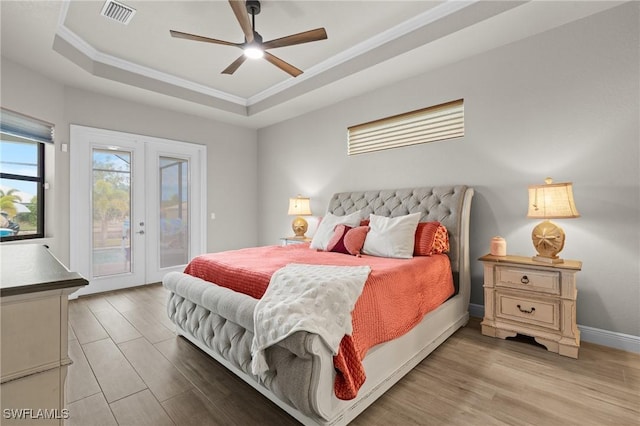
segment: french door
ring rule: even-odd
[[[70,237],[71,269],[80,273],[91,283],[74,296],[157,282],[169,271],[181,271],[193,256],[203,253],[205,249],[206,185],[206,148],[203,146],[125,133],[71,125],[71,156]]]

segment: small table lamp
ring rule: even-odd
[[[297,216],[292,223],[292,228],[297,238],[306,238],[305,233],[308,228],[308,222],[301,216],[306,215],[311,215],[310,204],[310,199],[299,195],[295,198],[289,198],[289,206],[288,215],[293,215]]]
[[[544,219],[559,218],[576,218],[581,216],[575,207],[571,182],[561,183],[552,183],[552,178],[545,178],[545,185],[529,185],[529,199],[528,218],[540,218]],[[558,253],[564,248],[565,234],[562,228],[548,220],[544,220],[533,229],[532,236],[533,244],[537,251],[538,255],[533,257],[533,260],[549,263],[562,263],[564,259],[558,258]]]

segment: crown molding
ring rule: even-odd
[[[302,74],[294,79],[285,80],[247,99],[247,105],[251,106],[293,86],[322,73],[341,64],[366,53],[384,44],[394,40],[476,3],[481,0],[468,0],[464,1],[454,0],[446,0],[445,2],[433,8],[419,14],[362,42],[347,49],[334,56],[311,67]]]
[[[98,62],[149,78],[180,87],[199,93],[243,106],[247,107],[247,99],[185,79],[116,57],[102,52],[96,49],[67,27],[64,24],[68,10],[69,0],[65,0],[62,7],[57,29],[56,34],[94,62]]]
[[[66,18],[71,0],[64,0],[60,12],[56,34],[91,60],[126,71],[222,100],[246,107],[254,105],[348,61],[373,50],[387,43],[461,10],[481,0],[447,0],[435,7],[417,15],[405,21],[339,53],[311,67],[298,77],[285,80],[247,98],[235,95],[148,67],[99,51],[65,25]]]

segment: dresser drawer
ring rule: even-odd
[[[496,266],[496,272],[495,283],[496,287],[504,287],[522,290],[539,292],[557,295],[560,294],[560,273],[556,271],[545,271],[505,266]]]
[[[560,301],[555,299],[535,298],[529,298],[514,294],[508,293],[496,292],[496,317],[518,322],[530,324],[555,330],[560,330]]]
[[[61,353],[61,307],[59,294],[54,296],[35,298],[11,302],[3,300],[0,311],[0,326],[2,342],[0,349],[0,369],[3,382],[23,375],[31,374],[51,368],[60,366]]]

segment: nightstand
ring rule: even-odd
[[[485,255],[479,259],[484,264],[484,287],[485,315],[481,325],[483,335],[501,338],[512,337],[519,333],[533,337],[548,350],[568,357],[577,358],[580,344],[580,332],[577,327],[576,318],[576,299],[577,295],[576,276],[582,266],[581,261],[567,260],[562,263],[552,265],[534,261],[530,257]]]
[[[309,242],[313,241],[312,240],[311,238],[303,237],[281,237],[280,240],[282,245],[299,244]]]

